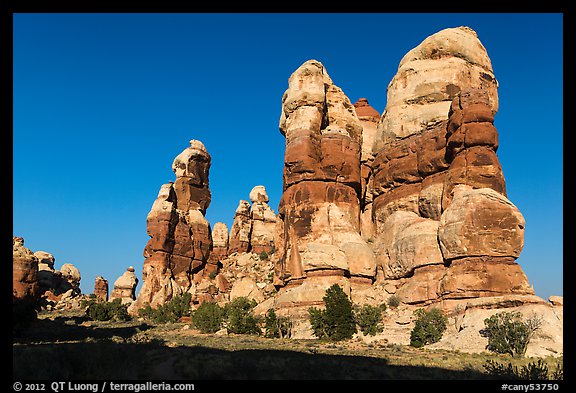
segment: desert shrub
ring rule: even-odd
[[[444,332],[447,326],[447,318],[440,309],[432,308],[430,310],[418,309],[415,312],[417,319],[410,336],[410,345],[414,347],[420,347],[437,342],[441,339]]]
[[[94,299],[91,299],[87,301],[86,315],[92,320],[105,321],[129,321],[131,318],[127,311],[128,304],[122,304],[120,299],[118,298],[111,301],[98,301]]]
[[[356,307],[354,315],[356,323],[360,329],[364,334],[373,336],[383,331],[383,328],[381,324],[382,318],[382,312],[386,309],[386,305],[382,304],[379,306],[374,306],[366,304],[360,307]]]
[[[260,319],[253,315],[253,309],[257,304],[255,300],[244,297],[239,297],[225,305],[224,309],[226,326],[229,332],[239,334],[260,334],[261,332],[259,325]]]
[[[209,302],[203,302],[192,314],[192,325],[204,333],[213,333],[217,331],[221,328],[224,318],[224,309],[215,303]]]
[[[177,322],[181,317],[190,316],[191,310],[191,294],[186,292],[179,295],[175,296],[169,301],[155,308],[153,308],[148,304],[144,307],[138,310],[139,316],[157,323]]]
[[[389,297],[387,302],[388,304],[391,308],[395,308],[399,306],[400,304],[400,300],[399,296],[395,295],[393,295]]]
[[[218,275],[218,271],[216,270],[214,270],[210,272],[208,276],[211,279],[216,279],[214,278]]]
[[[263,251],[258,254],[259,255],[259,259],[262,260],[268,260],[269,256],[269,254],[265,251]]]
[[[309,308],[309,312],[310,322],[315,335],[319,338],[337,341],[351,338],[356,331],[356,324],[354,318],[352,302],[337,283],[327,289],[323,298],[325,305],[325,309],[321,310],[314,307]]]
[[[265,319],[265,336],[271,338],[289,338],[291,335],[292,324],[291,320],[287,317],[278,317],[275,312],[274,309],[270,309],[266,314]]]
[[[513,366],[512,363],[504,364],[491,359],[488,359],[484,365],[484,368],[488,374],[499,379],[533,380],[563,380],[563,363],[557,363],[555,371],[549,370],[548,366],[541,358],[536,362],[532,362],[519,368],[518,366]]]
[[[524,321],[521,312],[500,312],[484,320],[485,328],[480,332],[483,336],[488,337],[488,342],[487,349],[493,352],[504,354],[509,354],[515,357],[519,357],[524,356],[528,345],[536,330],[540,328],[543,319],[536,316],[531,317]]]

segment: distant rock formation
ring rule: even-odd
[[[38,280],[38,260],[32,251],[24,246],[24,238],[13,236],[13,298],[13,303],[24,304],[31,307],[34,303],[38,301],[40,294]]]
[[[97,276],[95,279],[93,294],[99,299],[104,301],[108,301],[108,296],[109,288],[108,281],[101,276]]]
[[[80,289],[81,273],[73,264],[68,263],[63,264],[60,270],[54,270],[55,259],[53,255],[44,251],[33,252],[24,246],[24,238],[13,236],[13,297],[14,303],[26,304],[31,307],[46,309],[69,309],[79,307],[82,295]]]
[[[134,267],[130,266],[114,283],[113,291],[110,296],[111,301],[115,299],[121,299],[122,304],[131,304],[136,298],[136,288],[138,283],[138,279],[133,271],[135,271]]]
[[[265,187],[261,185],[253,187],[249,195],[251,204],[247,201],[241,199],[235,213],[234,219],[229,238],[229,245],[228,254],[247,252],[259,253],[263,252],[270,253],[274,252],[274,239],[276,223],[276,215],[268,204],[269,200]]]
[[[162,186],[147,218],[147,233],[151,237],[144,250],[145,261],[142,274],[143,284],[137,299],[129,308],[129,312],[136,313],[138,309],[147,304],[155,306],[169,300],[175,295],[189,290],[202,279],[212,243],[210,226],[204,215],[211,201],[211,195],[209,187],[209,172],[211,158],[202,142],[191,139],[190,146],[177,156],[172,165],[177,180]]]
[[[213,242],[208,261],[212,267],[208,274],[209,274],[213,271],[218,271],[218,264],[221,260],[226,258],[228,256],[229,242],[229,233],[228,228],[226,224],[222,222],[216,222],[212,229],[212,240]]]
[[[53,255],[45,251],[36,251],[34,254],[38,261],[38,281],[40,293],[47,296],[53,300],[58,298],[62,294],[71,290],[75,294],[81,294],[80,286],[81,275],[79,270],[73,264],[65,263],[58,271],[54,267],[55,259]]]

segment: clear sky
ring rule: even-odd
[[[563,14],[87,14],[14,14],[13,235],[24,237],[27,248],[53,253],[56,268],[71,262],[82,272],[81,291],[92,294],[95,276],[107,278],[110,285],[132,264],[141,279],[144,247],[147,241],[146,217],[162,184],[176,179],[170,164],[192,139],[202,140],[211,156],[210,185],[213,199],[206,216],[211,225],[221,220],[231,227],[235,208],[256,184],[267,187],[271,206],[276,212],[282,191],[284,140],[278,129],[282,95],[292,72],[308,59],[321,60],[336,85],[354,102],[363,96],[382,114],[386,104],[386,89],[403,55],[437,30],[465,25],[474,29],[489,53],[499,85],[500,109],[495,119],[500,145],[498,152],[507,184],[508,198],[520,209],[526,220],[524,251],[518,260],[539,296],[562,295],[563,271]]]

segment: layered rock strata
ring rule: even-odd
[[[373,146],[372,181],[373,200],[372,215],[377,236],[374,243],[380,276],[385,280],[407,279],[407,283],[399,286],[398,294],[406,303],[417,304],[446,300],[510,294],[533,294],[528,280],[515,260],[522,251],[525,221],[519,210],[506,198],[505,181],[496,153],[498,146],[498,133],[493,123],[498,104],[497,85],[486,51],[473,31],[468,28],[445,29],[430,37],[406,55],[400,64],[398,72],[388,87],[388,104],[378,126],[379,134]]]
[[[275,284],[282,287],[277,300],[279,307],[303,306],[322,303],[322,297],[326,288],[336,281],[349,289],[350,280],[369,285],[373,281],[376,265],[372,251],[360,234],[360,198],[362,194],[361,158],[363,128],[354,107],[341,89],[334,84],[322,64],[315,60],[308,60],[289,77],[289,86],[282,98],[282,110],[279,127],[286,140],[283,177],[283,193],[280,203],[275,242],[279,257],[275,270]]]
[[[212,244],[210,225],[204,216],[211,200],[209,185],[209,172],[211,158],[203,144],[196,140],[190,140],[190,146],[177,156],[172,165],[177,180],[162,186],[147,218],[147,232],[150,237],[144,251],[145,258],[142,276],[143,283],[137,299],[129,308],[129,312],[134,313],[146,304],[155,306],[169,300],[175,295],[187,291],[202,278]]]
[[[235,253],[251,252],[259,254],[263,252],[267,253],[271,253],[275,250],[274,245],[274,241],[276,222],[276,215],[269,205],[269,198],[264,186],[254,186],[249,195],[250,202],[243,200],[240,201],[235,213],[234,220],[230,233],[229,240],[228,255]]]

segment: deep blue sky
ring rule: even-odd
[[[210,177],[212,201],[206,216],[211,224],[223,220],[230,228],[239,199],[247,199],[253,185],[265,185],[275,212],[281,195],[284,140],[278,129],[282,95],[292,72],[308,59],[321,60],[335,83],[354,101],[363,96],[381,113],[386,106],[386,88],[396,71],[401,57],[428,36],[444,28],[466,25],[474,29],[487,50],[499,83],[500,108],[495,120],[500,142],[498,153],[504,171],[509,199],[520,209],[526,219],[525,246],[519,261],[539,296],[562,295],[563,265],[563,78],[563,22],[561,14],[14,14],[13,235],[25,237],[25,246],[33,251],[46,250],[56,257],[56,268],[71,262],[82,271],[81,291],[92,294],[95,276],[102,275],[112,283],[132,264],[141,278],[146,232],[146,217],[161,185],[175,179],[170,163],[194,138],[203,141],[212,158]]]

